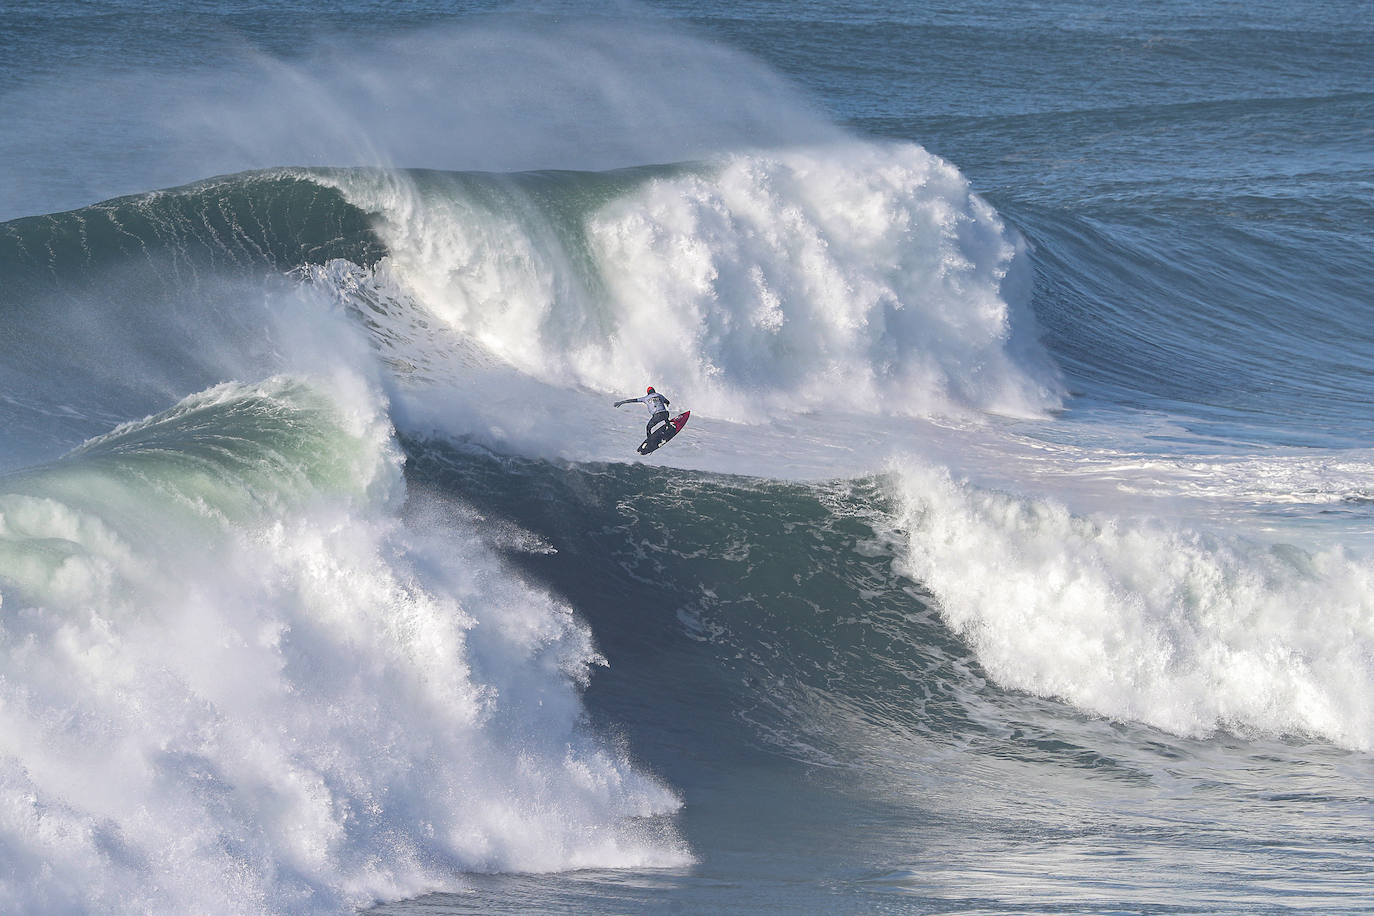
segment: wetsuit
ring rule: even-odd
[[[670,403],[669,399],[655,392],[639,398],[627,399],[617,402],[615,406],[620,406],[624,404],[637,402],[645,404],[651,415],[646,425],[646,438],[652,435],[653,427],[660,422],[665,424],[669,423],[669,413],[667,408]]]

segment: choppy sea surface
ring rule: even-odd
[[[477,912],[1346,913],[1374,911],[1374,300],[1374,7],[1369,3],[641,3],[196,4],[19,2],[0,8],[0,755],[0,909],[11,912],[462,913]],[[611,406],[652,384],[693,415],[682,436],[641,459],[643,409]]]

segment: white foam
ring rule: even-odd
[[[908,461],[894,475],[901,505],[899,524],[907,533],[906,570],[934,591],[947,622],[968,639],[983,666],[1002,686],[1058,697],[1097,714],[1145,722],[1181,734],[1204,735],[1220,727],[1277,734],[1313,735],[1364,751],[1374,746],[1374,563],[1337,546],[1311,550],[1249,535],[1233,523],[1220,532],[1182,522],[1105,512],[1074,514],[1055,498],[1022,496],[963,483],[941,468]]]
[[[377,275],[410,297],[415,307],[520,372],[557,388],[583,387],[609,394],[640,390],[647,381],[669,390],[690,391],[695,408],[720,418],[754,421],[783,412],[831,409],[904,416],[985,411],[1035,417],[1060,404],[1058,375],[1038,343],[1030,307],[1029,265],[1020,240],[972,190],[956,169],[916,146],[850,142],[781,152],[732,155],[690,172],[647,181],[586,216],[583,226],[590,268],[553,228],[513,193],[495,207],[455,185],[447,194],[410,188],[397,176],[350,175],[337,180],[355,204],[380,213],[379,229],[391,251]]]
[[[586,383],[609,389],[642,378],[667,377],[699,394],[715,414],[757,418],[780,409],[835,408],[911,416],[975,410],[1037,415],[1059,404],[1057,385],[1048,361],[1035,351],[1028,270],[1021,243],[952,166],[916,146],[853,142],[806,150],[733,156],[705,175],[653,182],[641,192],[606,206],[590,220],[591,243],[610,294],[610,342],[575,360],[573,367]]]
[[[670,831],[640,836],[636,821],[676,810],[676,796],[583,725],[580,691],[599,659],[587,627],[561,601],[523,582],[495,555],[478,517],[434,501],[399,518],[400,462],[378,394],[341,409],[314,387],[284,377],[253,386],[228,384],[191,399],[168,414],[126,427],[50,467],[7,479],[0,503],[0,844],[7,852],[0,908],[10,912],[331,911],[460,885],[462,871],[682,865],[691,857]]]

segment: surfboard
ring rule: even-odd
[[[661,426],[649,437],[645,439],[637,449],[639,454],[646,455],[654,451],[673,438],[686,424],[690,416],[690,411],[686,411],[670,419],[667,425]]]

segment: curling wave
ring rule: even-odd
[[[1063,394],[1057,371],[1039,343],[1030,303],[1032,277],[1023,244],[952,166],[916,146],[853,142],[785,152],[738,154],[710,163],[606,173],[543,173],[507,176],[411,172],[412,181],[366,173],[338,173],[331,179],[358,208],[379,214],[378,232],[390,252],[369,282],[393,292],[521,372],[561,387],[625,390],[648,377],[693,393],[694,403],[717,416],[754,421],[775,410],[832,408],[911,416],[982,411],[1037,417],[1059,406]]]
[[[1145,723],[1183,735],[1206,735],[1220,728],[1246,733],[1317,736],[1353,749],[1374,749],[1374,601],[1370,599],[1374,570],[1367,558],[1339,547],[1313,549],[1185,524],[1072,512],[1058,500],[999,492],[958,480],[947,470],[908,462],[893,477],[900,506],[896,518],[908,541],[899,566],[937,595],[940,612],[954,630],[969,641],[981,664],[1004,687],[1060,698],[1096,714]]]
[[[579,692],[599,657],[589,631],[565,604],[513,577],[492,549],[479,517],[444,499],[405,498],[400,457],[376,393],[336,377],[327,396],[318,383],[279,376],[254,385],[225,383],[89,443],[56,463],[0,478],[0,773],[0,846],[10,851],[0,906],[9,911],[187,912],[231,905],[241,913],[332,910],[454,885],[455,873],[683,864],[690,857],[664,818],[678,807],[677,798],[584,724]]]

